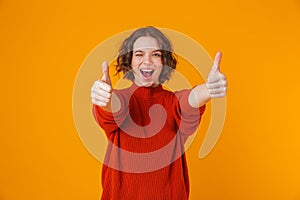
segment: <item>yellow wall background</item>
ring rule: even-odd
[[[80,141],[74,124],[72,112],[72,91],[77,72],[84,59],[95,46],[109,37],[124,31],[147,25],[152,25],[176,30],[190,36],[203,46],[213,58],[216,51],[221,50],[223,54],[221,70],[227,75],[229,86],[227,101],[227,116],[221,137],[213,151],[202,160],[198,160],[198,151],[203,138],[197,137],[187,153],[191,183],[191,200],[300,200],[300,97],[299,93],[300,51],[300,0],[275,1],[265,0],[241,1],[237,0],[193,1],[119,1],[44,1],[30,0],[26,1],[0,0],[0,56],[1,74],[0,85],[1,91],[0,200],[83,200],[99,199],[101,193],[100,180],[101,164],[89,154]]]

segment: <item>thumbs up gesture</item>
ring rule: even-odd
[[[110,103],[112,95],[112,89],[111,82],[109,74],[109,69],[108,64],[105,60],[102,64],[102,70],[103,74],[100,80],[95,81],[91,89],[91,93],[92,103],[99,106],[104,107],[106,107]]]
[[[223,97],[226,95],[227,87],[227,83],[225,75],[220,72],[220,62],[222,57],[222,53],[218,51],[215,57],[214,63],[210,72],[207,79],[206,86],[209,92],[211,98],[218,98]]]

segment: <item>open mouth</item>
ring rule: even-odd
[[[147,69],[141,69],[140,71],[141,73],[146,79],[151,77],[154,71],[155,70]]]

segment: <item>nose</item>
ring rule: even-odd
[[[149,65],[153,63],[152,62],[151,56],[148,52],[147,54],[145,54],[143,61],[143,62],[145,65]]]

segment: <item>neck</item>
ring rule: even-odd
[[[154,83],[147,85],[149,84],[146,84],[144,85],[134,81],[134,84],[139,87],[143,87],[154,88],[160,85],[159,83]]]
[[[164,90],[163,89],[162,85],[159,84],[154,87],[152,85],[151,87],[141,86],[138,85],[134,82],[132,86],[130,88],[131,92],[135,94],[136,95],[141,96],[139,97],[144,98],[155,97],[161,95]]]

